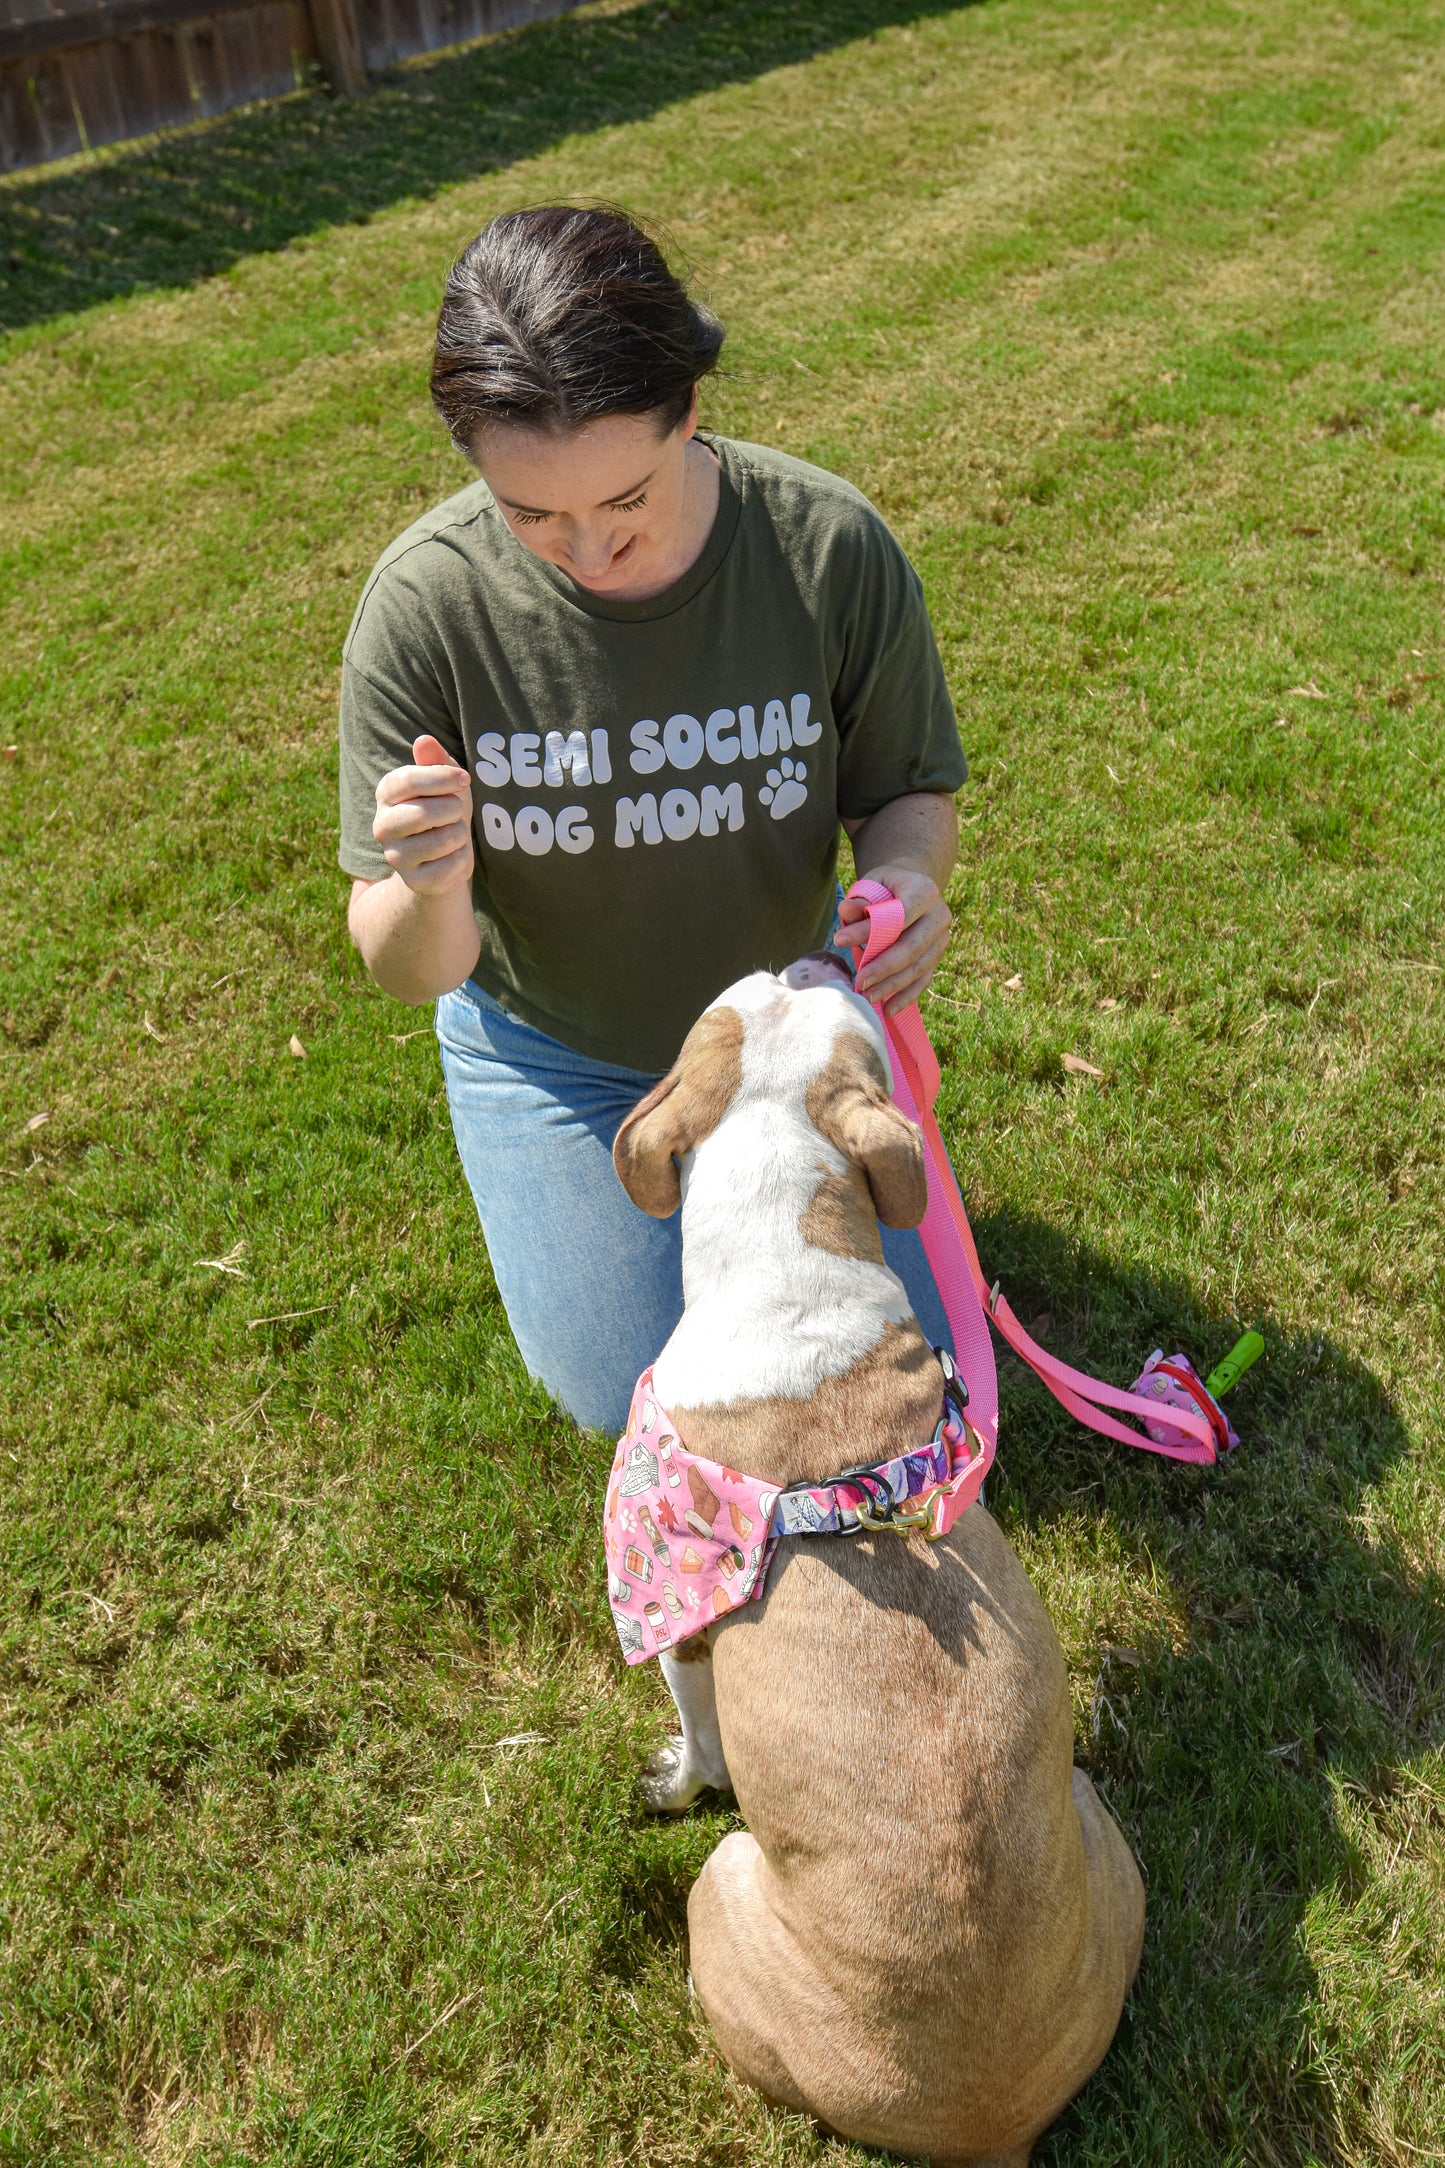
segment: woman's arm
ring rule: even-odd
[[[348,915],[350,933],[371,975],[387,992],[415,1006],[454,989],[467,978],[479,954],[480,938],[471,902],[473,855],[470,779],[433,736],[423,735],[413,747],[415,765],[390,770],[376,786],[377,812],[372,830],[393,870],[384,880],[354,879]]]
[[[946,948],[953,920],[941,895],[957,856],[958,826],[953,798],[939,792],[920,792],[899,796],[863,821],[844,820],[842,824],[852,840],[857,874],[887,886],[905,904],[905,926],[896,943],[858,976],[858,988],[872,1000],[885,1002],[891,1016],[916,1001],[927,985]],[[867,939],[866,906],[845,900],[840,909],[839,942],[860,949]]]

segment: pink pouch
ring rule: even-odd
[[[1144,1414],[1145,1428],[1153,1443],[1170,1446],[1188,1443],[1187,1433],[1158,1412],[1171,1407],[1208,1420],[1220,1455],[1238,1446],[1240,1441],[1218,1401],[1209,1393],[1188,1357],[1181,1352],[1167,1358],[1156,1348],[1132,1388],[1133,1393],[1150,1404],[1150,1411]]]

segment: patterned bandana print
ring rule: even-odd
[[[670,1417],[653,1396],[650,1368],[636,1386],[626,1430],[617,1447],[606,1495],[604,1537],[612,1612],[626,1662],[639,1663],[712,1624],[716,1619],[761,1593],[776,1545],[783,1535],[848,1533],[859,1527],[856,1506],[871,1497],[876,1507],[889,1490],[899,1505],[948,1480],[963,1430],[947,1410],[930,1445],[869,1470],[866,1482],[841,1475],[830,1483],[784,1487],[756,1480],[686,1450]]]
[[[1131,1390],[1135,1395],[1152,1403],[1151,1413],[1144,1416],[1146,1432],[1155,1443],[1178,1446],[1189,1444],[1186,1432],[1163,1417],[1162,1409],[1172,1408],[1203,1415],[1212,1428],[1220,1455],[1237,1447],[1240,1441],[1217,1399],[1209,1393],[1194,1366],[1183,1352],[1166,1359],[1161,1348],[1154,1350]]]

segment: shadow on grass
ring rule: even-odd
[[[1113,2054],[1036,2159],[1096,2157],[1102,2128],[1117,2123],[1121,2158],[1165,2158],[1187,2098],[1200,2158],[1335,2159],[1337,2108],[1318,2074],[1319,1985],[1301,1933],[1312,1899],[1327,1891],[1349,1908],[1369,1877],[1336,1803],[1342,1787],[1369,1818],[1385,1820],[1411,1760],[1439,1743],[1445,1711],[1445,1590],[1386,1538],[1371,1544],[1359,1533],[1362,1498],[1409,1448],[1405,1432],[1377,1378],[1323,1334],[1291,1334],[1265,1322],[1268,1353],[1229,1398],[1241,1449],[1214,1471],[1181,1466],[1096,1438],[1077,1427],[1010,1355],[1003,1356],[1001,1450],[990,1502],[1006,1530],[1089,1560],[1095,1523],[1104,1520],[1135,1571],[1146,1555],[1182,1633],[1105,1633],[1084,1760],[1139,1853],[1149,1890],[1149,1923],[1140,1978]],[[1050,1313],[1040,1337],[1069,1361],[1125,1384],[1153,1347],[1183,1348],[1207,1371],[1252,1319],[1219,1319],[1186,1284],[1127,1273],[1038,1222],[999,1213],[979,1228],[980,1249],[1022,1316]]]
[[[12,329],[141,289],[180,286],[219,273],[245,255],[274,249],[327,224],[364,220],[391,203],[419,197],[540,153],[569,135],[640,119],[711,87],[741,81],[938,9],[937,0],[672,0],[665,8],[643,3],[616,14],[557,19],[490,38],[469,49],[394,71],[354,100],[334,100],[318,89],[57,170],[36,172],[0,186],[0,328]]]

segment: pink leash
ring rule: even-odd
[[[986,1281],[963,1202],[934,1112],[940,1079],[938,1062],[916,1003],[893,1018],[873,1004],[886,1034],[893,1066],[895,1103],[922,1127],[926,1146],[928,1205],[919,1233],[953,1334],[955,1358],[969,1393],[968,1419],[978,1447],[969,1463],[932,1496],[935,1536],[944,1533],[977,1496],[997,1449],[998,1389],[989,1322],[1074,1417],[1108,1437],[1180,1460],[1212,1465],[1219,1457],[1215,1431],[1203,1415],[1171,1407],[1168,1424],[1192,1442],[1173,1444],[1156,1441],[1102,1411],[1113,1408],[1142,1420],[1158,1412],[1142,1397],[1090,1377],[1049,1354],[1024,1329],[1005,1298]],[[904,930],[904,905],[883,885],[864,878],[847,893],[867,907],[870,933],[858,969],[886,951]]]

